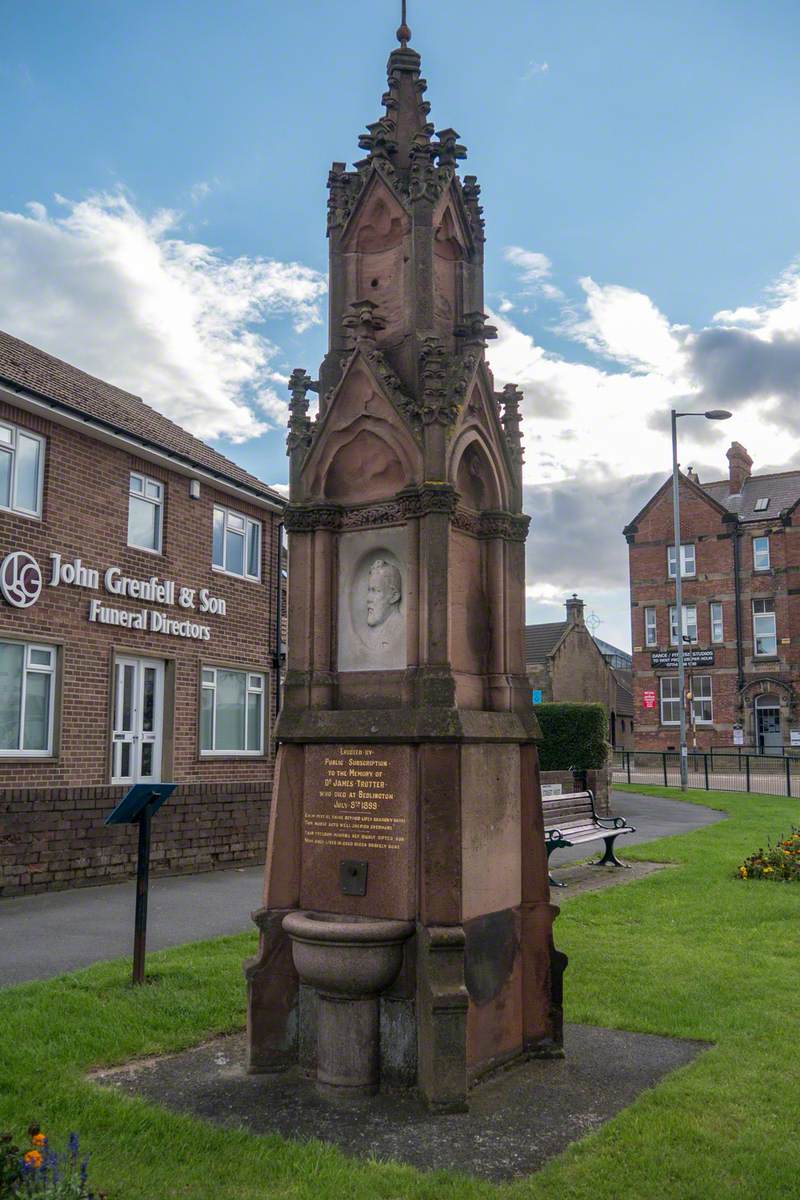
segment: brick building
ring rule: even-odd
[[[525,626],[525,648],[526,670],[536,703],[563,702],[601,703],[606,709],[609,721],[608,738],[611,746],[628,749],[633,747],[633,712],[631,658],[627,653],[596,638],[589,632],[584,619],[584,602],[574,595],[566,603],[567,617],[565,621]]]
[[[277,549],[284,502],[274,491],[134,397],[7,335],[0,333],[0,895],[125,878],[135,859],[134,830],[103,827],[105,815],[133,782],[176,781],[179,789],[154,822],[153,867],[171,871],[203,869],[260,859],[264,848],[272,769],[270,738],[276,646]]]
[[[681,476],[681,559],[683,580],[683,631],[687,653],[687,720],[689,747],[729,746],[739,740],[758,751],[779,753],[800,721],[797,692],[800,667],[800,471],[752,476],[752,461],[745,448],[735,441],[728,451],[729,478],[703,484],[692,470]],[[637,749],[678,748],[680,705],[677,682],[677,626],[674,595],[676,562],[670,477],[624,531],[629,544]]]

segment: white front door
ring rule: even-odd
[[[141,782],[161,782],[161,772],[164,664],[156,660],[121,657],[115,660],[113,726],[112,783],[131,784]]]

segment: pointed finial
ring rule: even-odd
[[[411,30],[407,23],[407,0],[402,0],[401,24],[397,31],[396,36],[403,49],[407,48],[409,42],[411,38]]]

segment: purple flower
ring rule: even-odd
[[[69,1134],[68,1145],[69,1152],[74,1161],[76,1159],[79,1151],[79,1138],[77,1133],[73,1132]]]

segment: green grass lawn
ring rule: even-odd
[[[424,1175],[409,1168],[355,1162],[328,1147],[225,1131],[98,1088],[84,1078],[89,1068],[190,1046],[215,1034],[240,1029],[244,1021],[243,958],[252,953],[256,939],[246,934],[150,955],[148,964],[154,983],[134,991],[129,985],[129,962],[105,964],[53,981],[0,990],[0,1127],[21,1132],[34,1119],[59,1143],[75,1128],[92,1154],[91,1180],[114,1200],[250,1200],[281,1197],[293,1200],[510,1197],[537,1200],[650,1198],[795,1197],[800,1193],[800,1140],[797,1119],[800,1084],[800,887],[734,878],[745,855],[800,821],[799,802],[783,798],[694,791],[686,798],[728,811],[731,819],[692,833],[631,848],[627,857],[674,862],[679,867],[631,884],[568,899],[556,924],[557,943],[572,959],[565,979],[567,1020],[712,1041],[715,1048],[640,1097],[635,1104],[535,1176],[502,1188],[444,1174]],[[680,795],[662,788],[629,788],[656,795]]]

